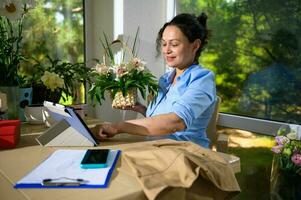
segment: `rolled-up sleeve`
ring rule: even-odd
[[[185,123],[186,127],[190,127],[195,118],[199,118],[211,105],[215,103],[215,98],[216,94],[215,87],[215,79],[214,75],[211,71],[207,70],[202,70],[201,72],[196,74],[192,74],[186,82],[182,84],[178,87],[178,91],[181,97],[174,102],[173,103],[172,108],[173,112],[179,116]]]

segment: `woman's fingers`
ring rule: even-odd
[[[102,126],[103,125],[96,125],[95,127],[91,128],[90,129],[92,133],[97,139],[102,140],[106,139],[107,137],[107,135],[106,135]]]
[[[107,135],[106,133],[105,135],[105,131],[104,133],[103,128],[100,128],[96,137],[101,141],[102,141],[108,138]]]
[[[92,128],[91,127],[91,131],[95,136],[95,137],[101,141],[102,141],[109,138],[114,137],[117,133],[117,131],[111,123],[105,123],[98,125]]]

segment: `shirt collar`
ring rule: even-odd
[[[193,64],[185,70],[178,78],[178,80],[180,80],[184,78],[184,79],[189,75],[191,70],[196,67],[199,67],[199,65],[195,64]],[[176,69],[173,69],[172,71],[167,74],[168,75],[164,77],[164,81],[167,85],[171,84],[175,75],[176,71]]]

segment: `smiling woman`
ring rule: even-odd
[[[154,136],[159,136],[159,138],[168,138],[181,141],[191,141],[203,147],[209,147],[210,142],[206,134],[206,129],[214,109],[216,98],[214,75],[211,71],[198,64],[198,59],[208,39],[207,21],[207,17],[203,12],[199,17],[189,14],[181,14],[176,16],[169,22],[165,23],[158,33],[157,42],[157,49],[162,52],[166,62],[173,70],[162,75],[159,81],[159,89],[158,94],[152,103],[146,107],[139,103],[134,106],[131,110],[139,112],[147,117],[140,119],[130,120],[112,124],[105,124],[99,127],[99,132],[96,131],[97,136],[101,139],[112,137],[120,133],[127,133],[139,135]]]
[[[201,44],[201,40],[198,39],[192,42],[191,44],[185,36],[177,26],[172,26],[173,25],[166,27],[166,28],[162,36],[162,51],[165,59],[168,65],[182,71],[184,71],[187,67],[189,65],[195,61],[195,55],[196,51],[200,48]]]

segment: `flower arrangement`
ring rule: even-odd
[[[301,175],[301,141],[297,139],[297,134],[296,130],[289,129],[285,128],[280,128],[277,133],[277,135],[275,138],[276,144],[273,148],[272,146],[272,150],[276,155],[278,157],[276,157],[279,168],[286,173],[292,175]]]
[[[21,61],[26,60],[21,51],[22,43],[23,20],[26,13],[35,6],[35,1],[31,0],[22,0],[24,1],[16,0],[12,0],[8,1],[2,1],[0,4],[0,44],[1,42],[0,51],[0,86],[18,86],[19,82],[18,77],[18,68]]]
[[[70,96],[76,98],[76,92],[78,89],[78,85],[82,83],[90,82],[90,76],[91,70],[83,63],[72,63],[68,62],[58,59],[53,59],[47,55],[46,58],[40,62],[41,61],[36,61],[36,64],[32,67],[33,71],[29,72],[26,78],[28,82],[32,82],[33,90],[33,104],[39,104],[46,100],[57,102],[60,100],[62,92],[65,93],[66,97]],[[62,95],[63,100],[66,101],[67,99]]]
[[[135,38],[132,49],[128,48],[128,45],[124,43],[120,40],[116,40],[110,43],[108,41],[106,34],[104,34],[104,41],[100,40],[105,52],[102,62],[97,64],[93,69],[93,82],[89,92],[92,102],[95,98],[100,105],[102,100],[105,100],[105,92],[108,92],[113,100],[112,105],[113,108],[119,108],[132,107],[136,104],[137,98],[137,89],[145,100],[148,94],[153,96],[157,95],[158,85],[154,75],[146,68],[146,63],[137,57],[136,44],[139,30],[138,28]],[[121,47],[120,53],[113,52],[112,46],[118,43]],[[130,58],[125,62],[125,53],[128,53]],[[109,58],[107,63],[107,58]]]

